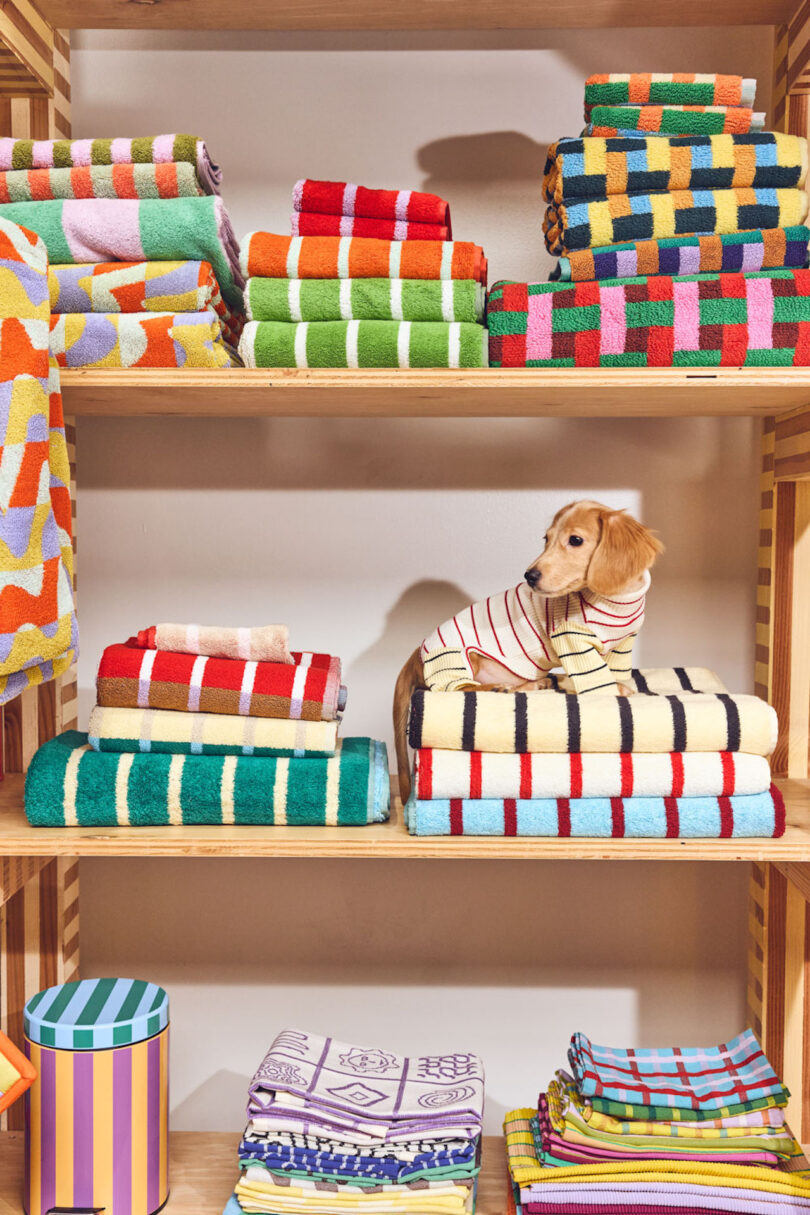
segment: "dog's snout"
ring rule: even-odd
[[[525,571],[524,577],[529,586],[535,589],[541,579],[541,573],[533,567],[531,567]]]

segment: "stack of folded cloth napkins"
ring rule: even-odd
[[[730,695],[715,674],[702,668],[633,670],[630,697],[594,692],[584,695],[564,694],[556,689],[515,693],[415,690],[410,709],[409,740],[416,753],[411,794],[404,811],[410,832],[421,835],[514,835],[554,837],[677,838],[779,837],[785,829],[784,802],[771,780],[768,759],[777,739],[777,721],[774,709],[753,695]]]
[[[289,652],[287,626],[274,625],[251,629],[165,624],[145,630],[125,643],[108,647],[101,658],[97,684],[98,705],[92,711],[87,735],[71,730],[46,743],[33,758],[26,780],[25,807],[31,825],[98,826],[259,824],[264,825],[358,825],[387,820],[390,792],[386,745],[368,738],[338,738],[338,723],[346,700],[339,659],[325,654]]]
[[[543,184],[546,246],[560,260],[546,283],[497,282],[487,300],[491,365],[528,367],[761,366],[806,365],[810,362],[810,275],[807,271],[807,141],[802,137],[754,129],[744,98],[753,97],[753,82],[737,77],[639,77],[592,77],[586,84],[586,115],[593,119],[579,138],[563,138],[549,148]],[[727,98],[725,115],[691,108],[683,102],[688,96]],[[601,99],[622,96],[617,125],[604,127]],[[665,104],[637,109],[631,102],[645,98]],[[726,118],[714,134],[708,119]],[[667,134],[676,116],[680,135]]]
[[[389,240],[452,240],[449,204],[436,195],[419,191],[373,189],[349,183],[301,179],[293,188],[292,234],[297,236],[316,235],[356,236]]]
[[[221,173],[201,140],[189,135],[163,135],[154,137],[55,141],[0,140],[0,214],[43,237],[50,259],[51,348],[61,367],[225,367],[237,362],[235,350],[244,320],[239,251],[220,192]]]
[[[613,1212],[623,1215],[662,1215],[666,1212],[762,1215],[810,1210],[810,1174],[801,1150],[786,1126],[784,1111],[789,1095],[749,1030],[716,1048],[617,1049],[597,1046],[581,1033],[574,1034],[569,1051],[570,1074],[559,1070],[535,1108],[518,1109],[506,1115],[505,1124],[508,1163],[516,1208],[528,1215],[569,1215],[573,1212]]]
[[[474,1211],[484,1099],[484,1074],[480,1059],[466,1051],[406,1059],[386,1050],[350,1045],[294,1028],[280,1032],[250,1083],[247,1122],[239,1152],[240,1178],[224,1215],[291,1215],[302,1212],[324,1215],[346,1210],[411,1215],[465,1215]]]

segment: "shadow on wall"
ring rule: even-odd
[[[423,188],[431,192],[441,193],[443,188],[452,188],[452,183],[458,181],[484,182],[503,181],[541,181],[549,145],[539,143],[519,131],[499,131],[443,138],[425,145],[417,151],[417,163],[426,176]]]

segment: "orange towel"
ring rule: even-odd
[[[486,283],[487,264],[481,248],[470,242],[394,241],[355,237],[319,236],[293,237],[262,232],[248,234],[242,246],[242,266],[246,277],[305,279],[365,278],[438,279],[468,279]]]

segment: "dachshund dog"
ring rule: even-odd
[[[664,547],[654,534],[630,515],[584,499],[558,510],[547,532],[543,552],[525,571],[524,583],[467,608],[435,630],[410,657],[397,678],[394,700],[394,724],[401,796],[405,801],[410,791],[407,739],[407,718],[412,691],[421,685],[433,690],[525,691],[556,687],[582,695],[611,689],[621,696],[632,692],[621,680],[631,678],[633,642],[643,624],[645,597],[650,584],[649,570]],[[552,680],[547,673],[561,667],[565,677]]]

